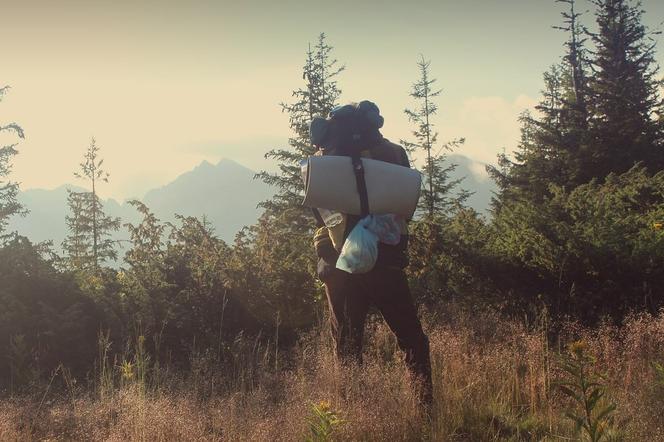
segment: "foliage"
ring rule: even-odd
[[[33,245],[26,238],[14,235],[0,251],[0,329],[0,360],[4,361],[6,355],[12,355],[11,370],[9,364],[1,363],[0,368],[0,382],[11,381],[15,387],[52,371],[64,360],[76,375],[84,374],[94,359],[94,338],[98,327],[104,323],[102,313],[93,302],[80,291],[72,275],[58,271],[49,255],[48,247],[44,245]]]
[[[291,330],[311,325],[315,319],[317,301],[320,297],[320,287],[315,278],[315,258],[310,236],[292,234],[288,220],[281,217],[273,219],[264,214],[256,225],[244,230],[237,235],[229,267],[229,283],[250,312],[266,324],[272,324],[276,327],[282,325]]]
[[[655,382],[656,385],[661,388],[664,389],[664,365],[656,362],[653,362],[652,364],[654,372],[656,377]]]
[[[8,218],[14,215],[26,213],[17,199],[19,187],[18,183],[11,181],[8,177],[11,171],[11,160],[18,152],[16,149],[17,143],[8,145],[0,146],[0,239],[3,239],[3,234],[6,228]],[[13,132],[19,139],[24,139],[24,131],[18,124],[14,123],[4,124],[0,123],[0,134],[4,132]],[[9,89],[9,86],[0,87],[0,102]]]
[[[658,90],[662,83],[657,77],[658,69],[654,57],[654,43],[649,43],[649,33],[641,22],[643,13],[638,2],[635,6],[628,0],[598,0],[593,2],[596,6],[597,33],[589,33],[579,22],[580,14],[575,11],[573,1],[565,0],[571,6],[568,12],[563,13],[564,23],[557,28],[569,33],[563,64],[553,66],[544,76],[545,87],[535,116],[526,112],[522,117],[522,137],[514,162],[503,155],[499,160],[504,169],[489,168],[501,187],[501,194],[497,204],[524,197],[539,203],[549,195],[549,183],[571,190],[594,179],[602,181],[611,173],[624,173],[640,161],[653,174],[664,167],[663,159],[661,123],[657,118],[662,114],[662,100]],[[588,37],[595,47],[587,51],[585,44]]]
[[[233,263],[234,280],[233,285],[247,304],[263,322],[272,322],[278,328],[281,323],[290,329],[313,324],[316,295],[320,293],[315,280],[315,258],[311,241],[313,230],[313,218],[310,212],[301,205],[304,188],[301,176],[300,161],[316,153],[310,141],[309,124],[315,115],[326,116],[338,102],[341,92],[337,84],[337,77],[344,69],[332,55],[333,47],[327,43],[326,35],[321,33],[315,46],[307,51],[303,72],[304,86],[292,91],[294,103],[281,103],[282,111],[289,113],[289,125],[294,135],[289,140],[289,148],[270,150],[265,157],[277,160],[279,172],[274,174],[263,171],[256,176],[276,188],[277,193],[274,198],[261,204],[265,211],[256,224],[239,234],[236,241]]]
[[[319,403],[311,406],[311,415],[308,419],[310,434],[304,439],[308,442],[325,442],[333,440],[332,437],[334,435],[336,427],[337,427],[345,422],[341,419],[340,419],[337,412],[332,408],[330,403],[326,401],[322,401]]]
[[[425,60],[423,55],[418,63],[420,77],[413,85],[410,95],[418,105],[415,110],[408,109],[404,111],[415,127],[412,133],[414,141],[402,141],[405,148],[413,155],[419,150],[423,150],[426,155],[422,170],[424,177],[418,209],[421,213],[430,218],[447,216],[451,212],[458,209],[471,194],[464,190],[457,190],[458,185],[462,182],[463,178],[452,180],[449,175],[456,169],[457,165],[453,164],[445,164],[447,159],[444,151],[451,151],[466,142],[463,138],[450,141],[439,146],[437,142],[438,132],[434,129],[435,125],[432,120],[438,109],[434,99],[439,96],[441,90],[433,90],[436,80],[430,76],[430,61]]]
[[[75,177],[88,181],[90,185],[90,191],[78,192],[68,189],[68,195],[67,202],[71,213],[66,217],[69,234],[63,243],[64,250],[71,268],[81,271],[89,271],[98,272],[101,264],[107,261],[117,260],[116,243],[111,237],[112,233],[120,228],[121,222],[119,218],[114,218],[106,215],[103,209],[103,205],[97,191],[99,181],[107,182],[109,174],[102,168],[103,159],[97,158],[100,152],[93,137],[84,157],[84,161],[80,165],[80,172],[74,173]]]
[[[561,362],[560,366],[568,378],[557,383],[560,391],[573,401],[575,408],[566,412],[566,416],[574,422],[576,431],[583,434],[586,439],[594,442],[609,439],[612,432],[613,422],[612,415],[616,409],[616,405],[605,401],[606,390],[603,384],[604,378],[592,373],[592,368],[595,362],[594,358],[586,354],[587,346],[582,340],[570,344],[569,355]]]
[[[495,268],[495,261],[487,252],[486,244],[490,239],[490,230],[486,222],[477,212],[470,208],[461,208],[444,222],[439,219],[423,218],[410,223],[409,252],[409,265],[407,272],[409,276],[411,289],[418,301],[430,305],[451,302],[461,302],[472,304],[483,298],[485,302],[496,296],[495,284],[488,280],[486,276],[502,273],[501,269]]]
[[[305,85],[291,92],[295,102],[280,104],[282,111],[289,114],[289,125],[294,135],[289,139],[289,149],[272,149],[264,156],[277,161],[279,169],[279,173],[260,172],[256,177],[277,188],[277,193],[271,201],[262,202],[262,206],[270,213],[287,215],[292,220],[294,232],[308,227],[306,210],[301,207],[304,186],[301,178],[300,161],[314,154],[316,149],[310,144],[309,125],[314,116],[326,116],[336,104],[341,94],[336,78],[344,69],[332,55],[333,47],[327,43],[325,34],[321,33],[315,46],[308,49],[302,75]]]
[[[587,321],[594,321],[607,314],[618,320],[632,309],[656,310],[664,301],[656,287],[663,282],[661,238],[653,226],[662,221],[662,142],[660,82],[657,78],[658,68],[654,60],[654,43],[649,42],[649,33],[643,24],[640,4],[624,0],[598,0],[594,2],[598,31],[592,34],[582,25],[573,0],[563,0],[570,8],[563,15],[563,26],[557,26],[568,34],[565,55],[561,64],[553,66],[544,76],[544,89],[536,113],[526,112],[521,116],[522,136],[513,160],[504,155],[499,156],[499,166],[488,169],[501,189],[493,203],[493,215],[488,242],[484,249],[492,258],[491,284],[514,300],[525,300],[531,306],[542,298],[554,314],[569,314]],[[594,48],[586,49],[586,41],[592,42]]]
[[[231,250],[222,240],[217,237],[207,220],[177,215],[178,224],[162,224],[141,202],[131,202],[144,217],[138,225],[127,225],[131,236],[131,246],[124,259],[128,265],[118,275],[123,296],[125,312],[130,318],[133,335],[153,336],[153,351],[170,353],[171,357],[184,362],[192,345],[215,349],[219,341],[228,333],[242,329],[251,330],[257,327],[256,322],[232,293],[228,278],[230,270]]]
[[[592,0],[596,7],[597,32],[589,34],[595,45],[595,55],[592,60],[593,76],[589,78],[592,99],[589,103],[592,114],[590,129],[595,145],[593,152],[594,161],[592,177],[603,177],[612,172],[625,172],[637,162],[643,162],[651,173],[664,169],[664,152],[662,148],[662,127],[655,118],[661,116],[664,104],[659,90],[664,84],[659,75],[659,68],[655,61],[655,42],[651,40],[652,35],[642,22],[643,13],[640,2],[628,0]]]
[[[505,204],[491,226],[492,232],[488,245],[491,253],[513,269],[515,273],[507,275],[511,287],[518,287],[526,300],[542,293],[555,314],[570,314],[585,320],[596,320],[607,314],[617,318],[624,316],[632,308],[644,308],[655,311],[664,301],[657,289],[664,280],[663,233],[652,226],[664,216],[664,172],[650,176],[643,166],[637,166],[622,175],[609,175],[603,184],[594,181],[578,187],[570,192],[555,186],[551,187],[552,197],[540,206],[525,200]]]
[[[30,352],[25,341],[25,335],[20,334],[18,335],[14,335],[9,337],[8,357],[9,361],[10,391],[14,392],[16,388],[26,386],[32,379],[32,371],[30,368]]]

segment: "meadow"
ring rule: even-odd
[[[326,326],[316,327],[289,349],[280,351],[264,340],[238,335],[222,357],[208,352],[191,354],[191,367],[186,372],[152,359],[142,350],[143,336],[121,357],[110,362],[107,351],[113,345],[100,335],[100,355],[87,383],[77,383],[61,365],[50,377],[27,392],[0,400],[0,440],[162,440],[293,441],[297,440],[378,441],[618,440],[649,441],[664,440],[664,323],[664,311],[657,316],[643,314],[628,317],[621,326],[606,324],[590,329],[573,322],[550,324],[545,315],[532,323],[506,318],[494,311],[460,311],[450,307],[446,312],[425,316],[425,328],[430,336],[435,394],[431,416],[422,410],[391,332],[378,317],[369,323],[363,366],[340,366],[335,359]],[[604,432],[595,440],[586,430],[577,431],[572,415],[585,416],[586,410],[564,393],[560,383],[579,380],[563,367],[582,352],[586,379],[596,376],[598,387],[605,394],[589,411],[590,421]],[[616,406],[605,418],[598,417],[602,410]]]

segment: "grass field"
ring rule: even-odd
[[[191,368],[185,372],[161,365],[144,352],[139,339],[127,360],[111,362],[104,355],[103,341],[95,373],[88,382],[73,380],[63,366],[50,379],[20,394],[6,395],[0,402],[0,440],[223,440],[272,441],[321,440],[376,441],[593,440],[586,432],[576,433],[574,421],[564,413],[586,417],[605,432],[597,440],[664,441],[664,369],[664,312],[658,316],[643,315],[630,317],[621,327],[605,325],[590,330],[572,323],[553,325],[544,320],[528,325],[490,313],[457,313],[425,318],[425,328],[430,336],[436,400],[430,418],[421,411],[392,334],[380,320],[372,320],[367,336],[364,366],[339,366],[332,355],[330,337],[323,326],[300,338],[299,344],[285,353],[262,341],[239,336],[225,351],[224,363],[209,352],[191,355]],[[577,342],[575,351],[583,353],[583,375],[588,379],[597,374],[598,391],[606,393],[588,410],[578,406],[558,385],[562,381],[578,383],[578,377],[565,370],[565,365],[580,360],[567,350],[570,342]],[[597,416],[610,405],[616,408],[604,417]]]

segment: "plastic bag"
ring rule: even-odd
[[[401,229],[397,220],[397,216],[392,214],[386,214],[382,215],[369,215],[370,220],[366,226],[366,228],[373,232],[377,236],[379,241],[391,245],[396,245],[400,242],[401,236]]]
[[[362,219],[357,223],[348,236],[345,241],[337,261],[336,267],[341,270],[351,273],[367,273],[373,268],[376,262],[378,253],[377,245],[378,243],[378,236],[366,227],[370,222],[370,216]]]
[[[337,261],[336,267],[341,270],[351,273],[367,273],[375,266],[378,255],[378,241],[393,245],[399,244],[400,238],[400,227],[394,215],[369,215],[358,222],[348,236],[343,246]]]

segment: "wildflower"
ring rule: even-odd
[[[330,401],[323,400],[312,406],[312,413],[307,420],[308,421],[310,434],[304,438],[308,442],[317,442],[330,441],[336,428],[345,422],[338,416],[336,411],[332,407]]]
[[[664,223],[660,222],[656,222],[654,223],[653,224],[653,229],[656,230],[662,230],[663,227],[664,229]]]
[[[578,340],[570,344],[568,347],[569,352],[577,356],[581,356],[588,348],[588,346],[586,342],[582,340]]]
[[[318,403],[317,408],[322,412],[326,412],[331,410],[331,405],[330,401],[324,400],[323,400]]]
[[[120,366],[120,370],[122,374],[122,378],[129,381],[133,379],[134,373],[134,366],[132,362],[127,361],[123,361]]]

